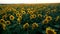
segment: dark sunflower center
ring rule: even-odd
[[[34,15],[34,17],[35,17],[35,16]]]
[[[9,24],[9,22],[6,23]]]
[[[3,18],[5,19],[7,17],[4,16]]]
[[[11,19],[13,18],[12,16]]]
[[[3,22],[5,21],[0,21]]]
[[[47,19],[50,20],[50,18]]]
[[[41,17],[40,14],[39,17]]]
[[[34,28],[36,28],[36,25],[34,23]]]
[[[54,34],[54,32],[50,30],[48,30],[48,34]]]
[[[46,24],[47,22],[48,21],[43,22]]]
[[[24,12],[23,11],[23,13],[24,13]]]
[[[19,16],[19,15],[20,14],[16,15]]]

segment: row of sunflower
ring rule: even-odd
[[[2,31],[2,34],[60,34],[60,10],[59,9],[60,9],[60,4],[55,4],[56,5],[52,4],[52,5],[49,5],[49,4],[48,5],[45,5],[45,4],[39,5],[39,6],[38,5],[33,6],[31,5],[31,6],[29,6],[27,5],[22,7],[19,5],[18,6],[17,5],[15,6],[15,5],[0,5],[0,25],[2,25],[1,28],[0,28],[1,30],[0,31]],[[1,29],[1,28],[3,28]],[[3,31],[2,30],[3,29]]]

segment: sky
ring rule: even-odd
[[[40,3],[38,4],[43,3],[60,3],[60,0],[0,0],[0,4],[33,4],[36,3],[34,4]]]

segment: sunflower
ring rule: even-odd
[[[24,29],[27,29],[29,26],[28,22],[27,24],[26,22],[23,26]]]
[[[11,14],[9,18],[11,19],[9,20],[14,20],[14,16],[12,15]]]
[[[7,15],[3,15],[5,16],[2,16],[2,19],[6,19]]]
[[[42,23],[44,24],[46,24],[50,21],[47,20],[43,20]]]
[[[50,11],[47,11],[46,14],[50,14]]]
[[[3,23],[5,23],[5,21],[6,20],[2,19],[0,21],[1,25]]]
[[[30,11],[32,9],[28,8],[27,10]]]
[[[18,17],[23,16],[19,13],[17,13],[16,16]]]
[[[60,16],[57,16],[55,21],[58,21],[60,18]]]
[[[46,16],[46,20],[51,21],[52,19],[52,17],[50,16]]]
[[[6,26],[7,25],[3,24],[2,25],[3,30],[6,30]]]
[[[16,14],[21,12],[17,11],[13,11],[13,13],[14,13]]]
[[[42,15],[40,14],[38,14],[38,17],[42,17]]]
[[[32,29],[39,27],[38,26],[38,24],[36,22],[32,24]]]
[[[19,12],[14,8],[12,8],[13,13],[17,14],[15,13]]]
[[[12,7],[9,7],[9,6],[5,8],[7,11],[12,11]]]
[[[10,21],[5,21],[5,24],[10,25],[11,24]]]
[[[19,16],[18,19],[22,20],[22,16]]]
[[[28,11],[27,13],[31,15],[35,12],[32,11]]]
[[[27,13],[23,10],[21,10],[21,14],[25,14]]]
[[[56,34],[55,30],[49,27],[47,28],[46,29],[46,34]]]
[[[25,10],[25,8],[21,8],[21,10]]]
[[[33,13],[30,17],[30,19],[36,18],[36,15],[34,14]]]
[[[18,23],[20,24],[20,23],[22,19],[21,18],[17,18]]]

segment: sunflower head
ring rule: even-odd
[[[45,19],[45,20],[42,21],[43,24],[47,24],[49,21]]]
[[[50,10],[49,9],[46,13],[46,14],[50,14]]]
[[[10,21],[5,21],[6,26],[7,25],[10,25],[11,24]]]
[[[26,12],[22,10],[21,9],[21,14],[26,14]]]
[[[46,34],[56,34],[55,30],[49,27],[47,28],[46,29]]]
[[[17,13],[16,16],[18,17],[23,16],[19,13]]]
[[[51,21],[52,19],[52,17],[50,16],[46,16],[46,20]]]
[[[23,26],[24,29],[27,29],[29,26],[28,22],[27,24],[26,22]]]
[[[30,16],[30,19],[33,19],[37,17],[35,16],[37,15],[33,14]]]
[[[37,23],[33,23],[32,25],[32,29],[39,27],[38,26],[38,24]]]
[[[17,18],[18,23],[20,24],[20,23],[22,19],[21,18]]]
[[[32,9],[28,8],[26,9],[29,11]]]
[[[0,21],[1,25],[3,23],[5,23],[5,21],[6,20],[2,19]]]
[[[11,11],[12,9],[12,7],[9,7],[9,6],[5,8],[7,11]]]
[[[27,13],[31,15],[35,12],[32,11],[28,11]]]
[[[14,16],[12,15],[11,14],[9,18],[11,19],[9,20],[14,20]]]
[[[23,8],[22,6],[21,10],[25,10],[24,6]]]
[[[38,17],[42,17],[42,15],[40,14],[38,14]]]
[[[3,15],[5,16],[2,16],[2,19],[6,19],[7,15]]]

